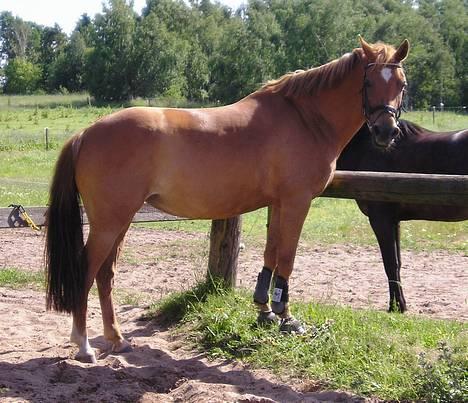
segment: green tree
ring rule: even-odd
[[[445,98],[448,98],[453,105],[468,104],[468,18],[467,5],[466,1],[460,0],[421,0],[418,9],[420,14],[425,17],[438,32],[451,55],[449,60],[454,66],[447,65],[443,66],[446,70],[454,68],[454,83],[445,93]]]
[[[424,108],[433,105],[437,105],[441,102],[448,105],[456,98],[457,88],[457,83],[455,75],[455,61],[449,49],[441,36],[436,30],[431,21],[419,14],[417,9],[408,4],[392,1],[392,7],[391,12],[381,13],[378,19],[374,37],[389,43],[397,44],[404,38],[408,38],[411,44],[411,49],[408,59],[405,63],[407,76],[409,84],[407,101],[411,107]]]
[[[80,17],[77,23],[73,32],[79,32],[81,37],[85,43],[86,47],[90,47],[94,44],[94,39],[95,27],[91,18],[85,13],[80,16]]]
[[[159,96],[164,95],[176,98],[181,98],[185,91],[187,83],[184,74],[184,70],[187,58],[189,47],[188,42],[179,38],[179,35],[168,30],[164,23],[161,21],[155,13],[152,12],[145,17],[138,27],[135,39],[134,61],[136,69],[134,82],[136,95],[147,97]]]
[[[36,91],[39,87],[39,83],[41,79],[41,67],[21,57],[16,57],[10,60],[4,70],[5,81],[4,92],[10,94],[30,94]]]
[[[189,100],[200,101],[207,99],[208,95],[208,86],[210,75],[208,64],[208,58],[199,45],[195,41],[191,46],[188,55],[184,73],[186,78],[186,90],[185,92],[186,96]]]
[[[27,58],[35,63],[38,62],[40,52],[42,27],[33,23],[23,21],[20,17],[15,17],[9,12],[2,12],[0,15],[0,61],[6,62],[17,57]]]
[[[147,4],[143,11],[143,17],[147,17],[151,14],[156,15],[159,20],[164,24],[169,31],[178,33],[186,38],[190,33],[190,28],[193,23],[194,15],[190,7],[182,0],[147,0]]]
[[[75,31],[71,36],[69,43],[66,45],[49,67],[48,76],[48,88],[55,89],[65,88],[70,92],[77,92],[85,90],[84,76],[86,55],[86,45],[80,31]]]
[[[89,91],[96,99],[104,101],[120,101],[130,99],[134,94],[133,84],[135,72],[133,56],[133,46],[136,23],[135,14],[131,6],[127,4],[125,0],[109,0],[109,6],[104,6],[103,14],[98,14],[94,22],[95,30],[94,47],[90,52],[86,62],[86,80]]]
[[[56,23],[53,27],[46,27],[42,30],[41,37],[40,57],[39,61],[42,66],[43,75],[42,80],[43,86],[49,91],[56,89],[55,87],[50,85],[53,81],[49,79],[51,69],[55,63],[58,56],[64,48],[67,42],[67,38],[66,35]]]
[[[5,11],[0,14],[0,49],[3,60],[13,59],[17,57],[26,57],[27,46],[30,27],[22,19],[15,17],[9,12]]]

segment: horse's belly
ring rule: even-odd
[[[260,186],[249,186],[245,183],[241,186],[236,186],[231,183],[219,184],[206,182],[197,185],[192,183],[184,185],[178,187],[173,184],[163,191],[152,194],[147,200],[148,203],[161,210],[171,214],[183,217],[203,219],[216,219],[227,218],[247,212],[252,211],[269,204],[269,199]]]
[[[406,204],[400,204],[399,217],[403,221],[410,220],[446,221],[449,222],[463,221],[468,219],[468,208],[461,206],[452,206],[430,205]]]

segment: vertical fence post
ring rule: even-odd
[[[435,115],[436,107],[434,106],[432,106],[432,116],[433,124],[435,124]]]
[[[50,150],[49,149],[49,130],[46,126],[45,131],[45,139],[46,151]]]
[[[228,286],[235,287],[237,278],[237,267],[240,243],[241,223],[241,215],[223,220],[213,220],[212,223],[210,239],[210,249],[208,263],[208,276],[211,276],[223,279]]]

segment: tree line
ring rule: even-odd
[[[236,10],[209,0],[148,0],[140,16],[133,10],[132,3],[125,0],[109,0],[95,16],[82,15],[70,35],[65,34],[59,26],[48,27],[25,21],[4,10],[0,15],[0,87],[4,94],[71,92],[87,91],[100,102],[119,102],[138,97],[162,97],[211,102],[230,103],[257,89],[263,83],[287,72],[320,65],[340,56],[358,46],[358,33],[371,42],[382,41],[397,45],[405,38],[409,39],[412,47],[406,68],[409,84],[408,107],[423,108],[443,102],[446,106],[468,104],[468,44],[467,40],[468,16],[466,0],[250,0]]]

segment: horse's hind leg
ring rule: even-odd
[[[128,227],[126,227],[116,240],[111,252],[104,263],[99,270],[97,274],[96,279],[100,302],[104,329],[104,337],[112,343],[112,351],[117,352],[124,352],[131,351],[131,345],[122,337],[116,317],[113,302],[112,295],[113,281],[115,272],[116,262],[119,256],[124,237]]]
[[[395,243],[397,260],[397,272],[396,279],[397,283],[395,283],[395,291],[394,298],[399,301],[399,308],[402,313],[407,310],[406,301],[404,296],[403,289],[401,283],[401,274],[400,274],[402,263],[401,259],[400,234],[400,222],[397,222],[394,228]]]
[[[375,205],[377,206],[369,206],[369,221],[378,241],[385,269],[389,284],[389,292],[390,296],[389,307],[389,311],[395,311],[406,312],[406,303],[403,292],[400,276],[401,258],[400,254],[399,225],[398,221],[393,216],[392,211],[385,208],[385,206]]]
[[[96,226],[91,225],[90,231],[85,249],[87,257],[88,264],[86,280],[81,306],[73,312],[73,326],[70,340],[78,345],[79,351],[75,358],[84,362],[96,362],[95,354],[89,344],[86,325],[87,311],[87,304],[89,291],[99,270],[111,252],[119,235],[122,231],[122,227],[119,228],[115,226],[109,228]]]

